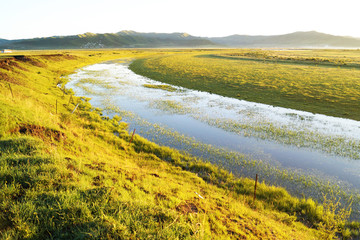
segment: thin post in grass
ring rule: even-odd
[[[136,129],[134,129],[133,132],[132,136],[130,140],[129,145],[130,145],[133,139]]]
[[[69,100],[68,105],[69,106],[72,101],[73,103],[73,99],[71,94]]]
[[[13,99],[14,97],[13,92],[11,86],[9,82],[8,85],[8,86],[10,90],[12,97]]]
[[[75,107],[71,113],[72,114],[73,114],[79,105],[81,103],[78,103]]]
[[[254,189],[254,196],[253,200],[255,203],[256,197],[257,184],[258,180],[258,174],[256,174],[255,184]]]

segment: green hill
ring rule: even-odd
[[[92,33],[88,33],[70,36],[61,36],[42,38],[26,39],[9,41],[2,43],[0,41],[0,48],[21,49],[69,49],[92,48],[146,48],[169,47],[212,47],[216,45],[207,39],[195,37],[182,33],[165,34],[145,33],[139,33],[131,31],[123,31],[118,33],[96,34]]]
[[[0,39],[0,46],[1,44],[5,44],[10,41],[5,39]]]

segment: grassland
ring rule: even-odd
[[[169,85],[165,85],[151,84],[145,84],[142,86],[149,88],[160,89],[172,92],[176,91],[176,88],[173,87]]]
[[[0,62],[0,235],[1,239],[143,239],[147,238],[162,239],[321,239],[334,237],[338,231],[346,237],[358,234],[359,223],[348,223],[349,228],[344,227],[348,211],[333,205],[334,201],[328,201],[322,206],[309,199],[298,199],[291,196],[283,189],[269,186],[262,183],[258,185],[256,202],[253,197],[254,180],[234,178],[230,173],[169,148],[158,146],[136,135],[132,144],[125,124],[118,115],[111,119],[102,116],[101,110],[93,108],[86,98],[76,97],[63,87],[66,80],[62,77],[85,65],[121,58],[137,58],[160,55],[165,51],[128,51],[109,50],[104,51],[30,52],[21,53],[15,58],[9,56]]]
[[[209,51],[185,53],[151,57],[134,61],[131,65],[131,69],[137,73],[165,83],[172,84],[198,90],[210,92],[229,97],[284,107],[332,116],[360,120],[360,101],[360,51],[356,50],[286,50],[282,51],[248,50],[226,50],[218,51]]]

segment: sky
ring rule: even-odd
[[[97,33],[114,33],[124,30],[131,30],[139,32],[156,32],[160,33],[185,32],[194,36],[213,37],[227,36],[235,34],[254,35],[274,35],[290,33],[298,31],[316,31],[335,35],[360,37],[360,16],[358,12],[360,4],[359,0],[230,0],[125,0],[0,0],[0,38],[12,40],[29,38],[72,35],[88,32]]]

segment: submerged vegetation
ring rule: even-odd
[[[323,206],[308,198],[297,199],[281,188],[259,183],[255,201],[253,197],[254,181],[247,178],[239,178],[218,167],[167,147],[159,146],[136,134],[131,144],[131,136],[120,114],[110,118],[102,115],[102,110],[91,106],[88,98],[73,96],[71,90],[65,88],[66,75],[83,66],[99,62],[122,58],[139,58],[164,54],[165,50],[159,51],[109,50],[105,51],[30,52],[0,60],[0,238],[6,239],[143,239],[151,237],[158,239],[239,239],[243,238],[276,239],[318,239],[333,238],[338,232],[347,237],[359,235],[357,222],[345,223],[351,209],[345,209],[328,195]]]
[[[234,151],[230,151],[229,149],[204,143],[160,124],[150,122],[131,112],[121,110],[110,102],[104,104],[104,110],[107,114],[112,115],[117,114],[123,116],[126,120],[137,126],[137,132],[146,137],[152,141],[189,153],[202,159],[202,161],[211,163],[221,167],[221,168],[231,172],[236,177],[252,177],[258,174],[262,177],[263,181],[273,185],[285,187],[289,191],[297,196],[309,196],[321,202],[324,194],[334,194],[341,199],[342,204],[348,205],[349,201],[353,203],[352,205],[355,212],[355,220],[359,215],[356,213],[359,209],[360,197],[359,193],[345,184],[337,180],[335,185],[330,183],[328,178],[324,178],[324,176],[316,176],[305,170],[297,169],[296,172],[288,169],[280,168],[275,164],[266,160],[254,159],[251,156]],[[176,114],[181,114],[182,112],[176,106]]]

